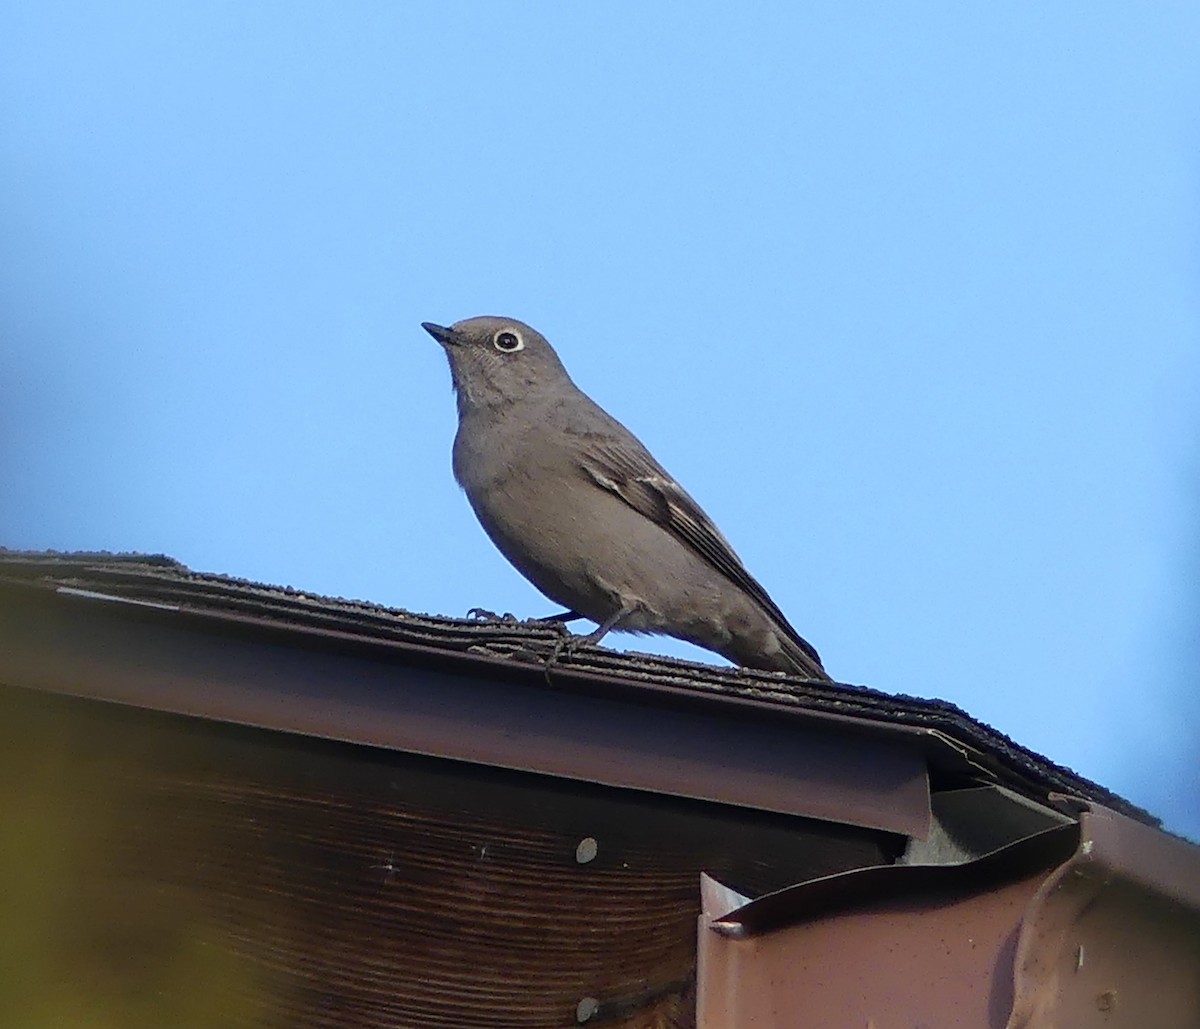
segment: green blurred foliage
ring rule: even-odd
[[[259,974],[215,916],[202,887],[144,871],[154,863],[129,861],[131,816],[146,798],[128,773],[143,762],[115,739],[112,765],[98,762],[90,745],[81,756],[79,726],[62,723],[30,702],[4,703],[0,743],[0,1027],[16,1029],[181,1029],[263,1023]],[[146,778],[155,773],[142,763]]]

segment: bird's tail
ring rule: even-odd
[[[710,646],[740,666],[768,671],[782,671],[805,679],[826,682],[833,681],[824,668],[819,655],[813,646],[803,639],[780,614],[763,612],[768,615],[756,631],[734,635],[723,647],[715,646],[709,641],[701,641],[703,645]]]
[[[827,682],[833,681],[824,668],[819,655],[814,647],[792,630],[781,638],[782,648],[775,657],[781,659],[775,670],[785,671],[812,680]]]

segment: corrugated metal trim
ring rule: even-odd
[[[707,910],[711,931],[742,938],[860,908],[884,904],[896,899],[932,894],[966,895],[1052,867],[1074,851],[1079,835],[1078,825],[1072,823],[1047,829],[1000,848],[974,861],[941,865],[887,865],[853,870],[797,884],[754,900],[725,914],[712,907]],[[714,897],[712,891],[702,890],[702,895]]]

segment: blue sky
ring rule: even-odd
[[[0,9],[0,543],[9,547],[163,551],[196,568],[453,616],[476,605],[533,616],[552,608],[492,550],[449,474],[454,415],[445,360],[418,323],[508,313],[546,332],[580,385],[631,427],[706,508],[836,677],[893,692],[947,698],[1022,742],[1157,811],[1173,829],[1200,836],[1200,244],[1200,7],[1191,3],[529,4],[473,3],[39,3]],[[701,657],[673,641],[610,637],[612,645]]]

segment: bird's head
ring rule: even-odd
[[[422,323],[422,327],[441,344],[448,358],[461,413],[472,408],[508,405],[523,399],[543,395],[562,385],[572,385],[569,376],[549,342],[533,328],[515,319],[492,316],[481,316],[463,320],[446,327],[428,322]]]

